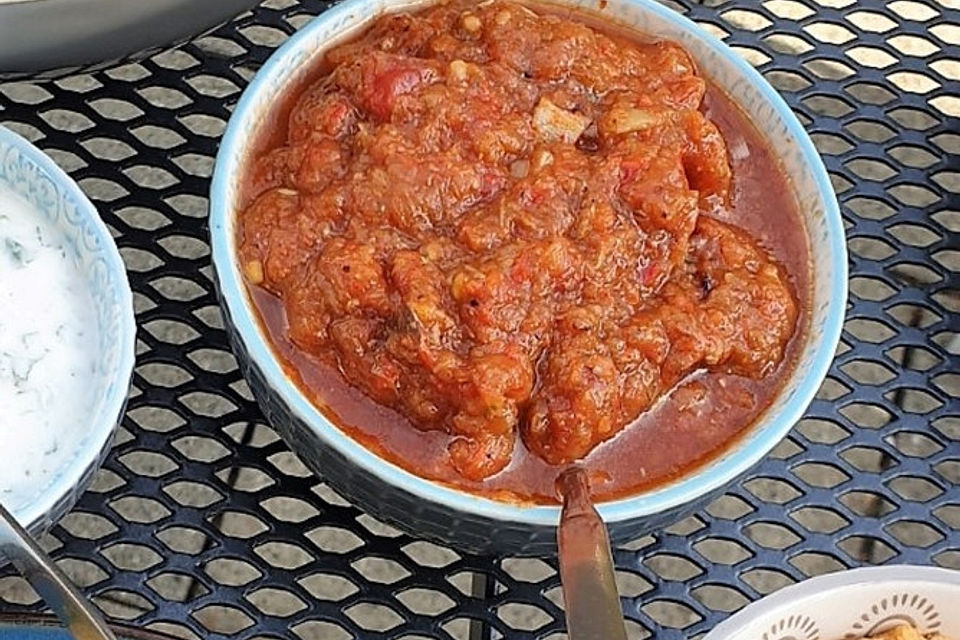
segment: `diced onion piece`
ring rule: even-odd
[[[462,82],[466,81],[468,72],[468,64],[462,60],[457,59],[450,62],[448,67],[450,80],[451,79],[458,82]]]
[[[411,300],[406,303],[407,308],[415,319],[418,325],[422,327],[437,327],[450,330],[455,324],[450,316],[445,313],[440,307],[428,300]]]
[[[527,176],[530,166],[530,162],[525,159],[520,159],[513,162],[510,167],[511,176],[517,179],[521,179]]]
[[[531,165],[534,170],[538,170],[550,165],[554,162],[554,156],[549,150],[540,148],[535,151],[532,155],[531,161],[532,159]]]
[[[478,17],[470,13],[467,13],[462,16],[461,21],[462,26],[467,32],[474,33],[478,32],[482,27],[482,22]]]
[[[652,110],[639,108],[614,107],[604,116],[603,128],[606,132],[614,134],[621,134],[645,130],[661,123],[664,114]]]
[[[421,254],[427,261],[434,262],[441,260],[444,254],[443,248],[438,241],[429,241],[421,246]]]
[[[589,125],[592,120],[586,116],[562,109],[547,98],[541,98],[536,107],[533,114],[533,125],[541,137],[549,141],[560,140],[569,143],[575,142]]]
[[[264,270],[262,262],[259,260],[250,260],[244,266],[244,272],[249,282],[254,285],[258,285],[262,283],[264,279]]]

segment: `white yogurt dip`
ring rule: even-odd
[[[0,499],[11,511],[37,495],[74,454],[94,410],[97,385],[96,367],[99,341],[93,296],[74,256],[68,248],[64,234],[22,197],[0,189],[0,461]]]

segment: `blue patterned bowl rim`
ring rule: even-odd
[[[263,65],[243,93],[229,121],[217,156],[211,188],[210,217],[211,251],[222,302],[227,308],[235,330],[273,389],[277,391],[291,411],[314,430],[324,443],[343,454],[363,471],[392,486],[400,487],[424,500],[464,512],[504,522],[555,527],[559,516],[559,507],[511,504],[471,494],[425,479],[383,459],[338,429],[303,395],[285,373],[254,316],[236,258],[230,182],[242,172],[242,160],[253,128],[258,122],[256,99],[308,57],[312,34],[331,24],[349,22],[354,16],[373,16],[381,5],[377,0],[346,0],[322,13],[286,41]],[[723,456],[668,485],[632,497],[601,503],[597,508],[607,523],[626,521],[658,513],[692,501],[735,480],[761,460],[803,416],[829,370],[841,333],[847,297],[847,255],[841,214],[828,174],[812,141],[788,105],[759,72],[724,43],[682,15],[652,0],[620,0],[619,4],[650,14],[701,40],[762,95],[798,142],[803,159],[813,176],[819,197],[825,205],[824,222],[833,277],[825,320],[808,339],[814,342],[810,365],[772,420],[766,415]],[[411,4],[399,1],[398,8]]]
[[[115,360],[109,363],[110,369],[103,383],[105,393],[99,404],[97,413],[90,417],[87,424],[77,424],[78,428],[88,429],[71,457],[25,507],[16,510],[17,520],[34,534],[46,529],[68,510],[100,464],[109,447],[126,405],[135,360],[136,332],[132,295],[123,261],[111,234],[95,207],[73,179],[68,175],[47,155],[27,140],[7,128],[0,126],[0,142],[17,150],[38,168],[41,173],[56,185],[61,202],[67,202],[76,207],[77,224],[82,224],[84,236],[91,240],[84,252],[95,246],[107,269],[111,290],[108,300],[115,310],[117,340]]]

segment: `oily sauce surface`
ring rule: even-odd
[[[427,67],[415,56],[384,52],[383,40],[426,38],[424,25],[394,17],[354,44],[335,50],[333,68],[355,65],[332,84],[322,80],[279,112],[278,121],[314,131],[299,134],[282,125],[273,127],[266,152],[250,165],[249,205],[241,217],[241,252],[256,308],[290,377],[349,434],[380,455],[424,477],[509,500],[555,502],[555,480],[568,463],[579,458],[590,473],[595,499],[611,499],[665,482],[716,456],[759,416],[784,380],[799,347],[809,293],[809,251],[792,191],[757,132],[730,99],[698,78],[681,49],[672,45],[643,44],[633,62],[668,59],[676,77],[598,100],[585,79],[561,82],[549,75],[557,70],[531,58],[528,42],[493,40],[478,35],[467,15],[485,24],[518,7],[494,3],[486,13],[444,4],[431,19],[459,24],[459,37],[398,46],[431,48]],[[494,136],[452,125],[415,129],[418,146],[407,149],[413,123],[437,117],[430,107],[455,102],[458,95],[470,97],[461,114],[494,127],[516,113],[533,115]],[[439,181],[450,188],[428,193],[438,207],[427,211],[403,196],[422,194]],[[285,224],[303,225],[303,210],[315,211],[292,244],[281,235]],[[459,139],[416,157],[438,131]],[[516,82],[505,70],[521,68],[523,81],[498,98],[498,84]],[[596,47],[628,44],[614,36],[583,45],[596,58]],[[561,24],[552,31],[585,38],[582,25]],[[378,170],[400,171],[377,192]],[[624,81],[610,68],[591,71],[591,80],[608,72],[610,84]],[[350,210],[355,218],[345,225],[327,213]],[[333,263],[339,281],[314,275]],[[651,162],[650,146],[674,162]],[[450,357],[454,366],[439,370],[435,361]],[[507,273],[509,288],[490,285]],[[511,289],[523,289],[518,300],[504,299]],[[473,106],[480,90],[488,111]],[[320,222],[324,232],[302,245]],[[616,258],[600,268],[597,255]],[[370,272],[360,284],[351,274]],[[392,212],[374,209],[387,201]]]

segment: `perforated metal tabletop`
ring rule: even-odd
[[[229,352],[211,283],[205,223],[207,189],[217,145],[232,106],[255,70],[288,35],[328,5],[320,1],[271,0],[211,34],[143,60],[63,77],[0,83],[0,123],[33,140],[78,180],[114,231],[130,273],[141,331],[134,388],[116,447],[80,504],[44,540],[62,566],[111,617],[190,638],[548,638],[563,631],[559,581],[553,560],[472,558],[401,534],[348,505],[305,469],[263,420]],[[681,0],[673,5],[720,36],[762,71],[796,110],[824,155],[846,219],[852,270],[849,316],[839,356],[808,416],[758,469],[707,509],[659,534],[616,550],[619,583],[631,638],[698,636],[745,603],[805,577],[841,568],[883,562],[933,564],[960,569],[960,13],[959,0]],[[43,608],[36,596],[8,571],[0,574],[0,610],[29,612]]]

